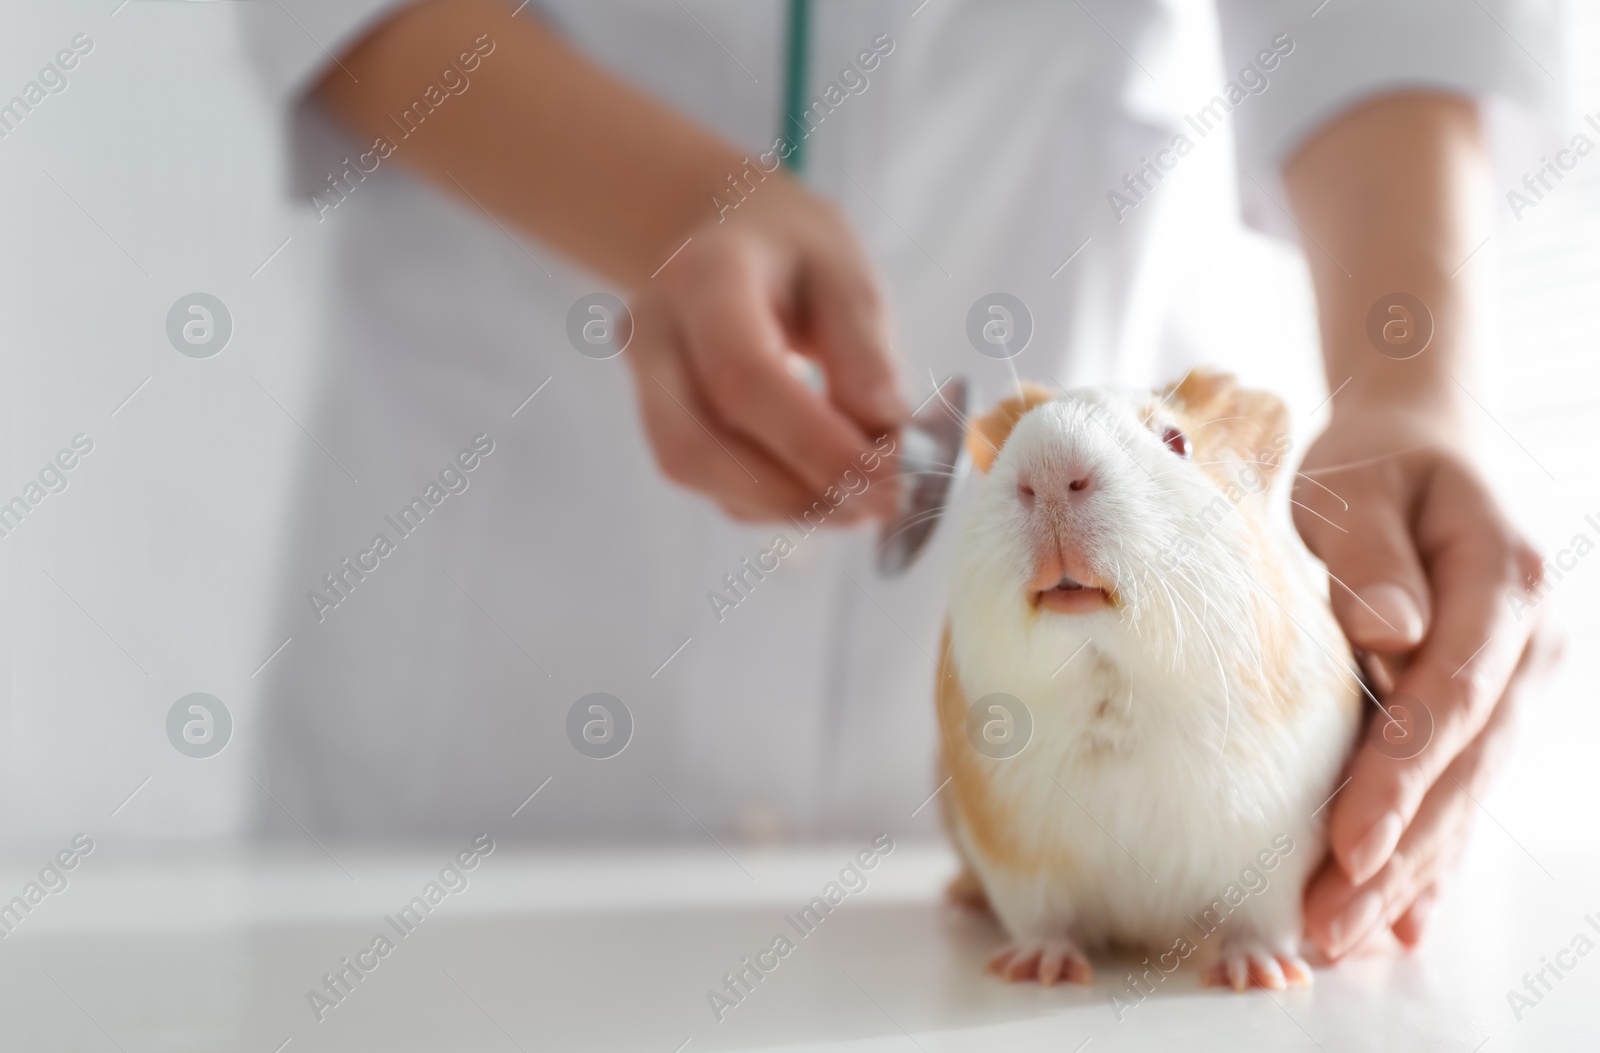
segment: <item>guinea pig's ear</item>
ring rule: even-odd
[[[1197,366],[1178,384],[1169,386],[1162,394],[1185,415],[1190,441],[1202,461],[1230,460],[1236,463],[1253,462],[1261,471],[1270,473],[1277,466],[1290,441],[1288,410],[1280,398],[1268,392],[1240,387],[1232,375]]]
[[[1018,420],[1035,406],[1053,400],[1055,394],[1048,389],[1031,383],[1022,383],[1019,397],[1006,398],[987,413],[970,421],[966,438],[967,449],[974,465],[979,471],[987,473]]]

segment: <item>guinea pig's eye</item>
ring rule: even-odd
[[[1162,435],[1162,441],[1171,451],[1180,456],[1187,458],[1190,454],[1189,441],[1183,432],[1174,426],[1169,425],[1164,428]]]

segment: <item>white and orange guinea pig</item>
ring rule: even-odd
[[[965,867],[951,887],[956,899],[990,906],[1011,940],[989,963],[1006,980],[1091,981],[1086,950],[1112,945],[1146,949],[1151,966],[1166,975],[1187,958],[1205,981],[1279,988],[1312,978],[1300,951],[1303,886],[1326,847],[1317,810],[1330,795],[1359,730],[1361,692],[1351,651],[1332,616],[1317,566],[1270,497],[1288,439],[1286,409],[1270,394],[1239,388],[1229,376],[1197,371],[1155,395],[1101,387],[1058,393],[1029,388],[971,424],[967,446],[984,478],[959,540],[938,693],[946,822]]]

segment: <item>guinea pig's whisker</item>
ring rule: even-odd
[[[1123,580],[1127,580],[1132,597],[1124,621],[1130,623],[1134,620],[1142,601],[1142,594],[1138,587],[1138,580],[1130,575],[1126,575],[1123,568],[1123,558],[1127,556],[1123,538],[1117,537],[1119,555],[1114,559],[1115,590],[1119,596],[1124,592]]]
[[[911,528],[931,519],[936,519],[944,513],[945,509],[941,508],[932,508],[919,513],[901,522],[894,531],[884,536],[883,541],[891,539]]]
[[[941,387],[936,386],[935,393],[944,407],[961,426],[965,434],[977,434],[997,457],[1000,451],[981,429],[973,429],[970,424],[970,417],[959,410],[944,397]],[[930,378],[932,378],[932,372],[930,368]]]
[[[1269,683],[1262,659],[1262,642],[1254,611],[1251,612],[1250,619],[1252,630],[1250,637],[1252,644],[1250,650],[1264,691]]]
[[[1308,513],[1313,515],[1344,533],[1349,533],[1349,531],[1330,520],[1325,516],[1299,501],[1291,498],[1291,504],[1303,509]]]
[[[1408,453],[1427,448],[1427,444],[1418,444],[1413,446],[1357,461],[1313,469],[1308,473],[1314,475],[1324,475],[1355,468],[1366,466],[1402,456]]]
[[[1177,632],[1178,637],[1177,644],[1177,650],[1181,653],[1184,634],[1184,628],[1182,620],[1179,615],[1173,594],[1163,577],[1159,574],[1154,574],[1155,582],[1167,597],[1168,603],[1172,616],[1172,622]],[[1151,568],[1147,566],[1147,575],[1151,574]]]
[[[1344,511],[1349,511],[1349,504],[1334,490],[1303,472],[1295,471],[1295,475],[1321,488],[1341,503]]]
[[[1231,727],[1231,693],[1227,676],[1220,652],[1210,634],[1202,624],[1200,628],[1201,636],[1206,640],[1211,649],[1218,667],[1219,675],[1224,697],[1224,723],[1219,753],[1225,751],[1229,732]]]
[[[1216,662],[1224,696],[1224,724],[1222,741],[1219,751],[1225,749],[1231,722],[1231,697],[1226,670],[1220,652],[1204,621],[1182,597],[1171,590],[1167,589],[1169,595],[1185,608],[1193,620],[1200,635],[1207,643]],[[1209,610],[1210,604],[1209,597],[1195,582],[1180,571],[1176,571],[1177,576],[1190,583],[1203,598]]]
[[[1391,623],[1375,610],[1354,590],[1330,570],[1328,572],[1329,577],[1347,592],[1358,602],[1392,630],[1395,628]]]
[[[1208,611],[1213,605],[1208,592],[1201,586],[1200,582],[1186,573],[1183,568],[1175,568],[1176,575],[1191,586],[1201,597]]]
[[[1251,418],[1235,415],[1237,416],[1218,417],[1195,426],[1193,430],[1197,431],[1212,424],[1236,420],[1245,420]]]
[[[1240,458],[1223,458],[1207,461],[1198,461],[1192,462],[1197,466],[1203,466],[1223,464],[1264,465],[1270,467],[1277,467],[1277,462],[1268,461],[1259,459],[1238,457]]]

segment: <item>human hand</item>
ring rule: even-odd
[[[1536,601],[1543,574],[1541,558],[1506,519],[1494,494],[1461,450],[1463,429],[1455,412],[1351,402],[1343,407],[1310,449],[1294,488],[1296,526],[1308,545],[1328,565],[1333,610],[1353,645],[1383,659],[1385,672],[1394,674],[1393,691],[1379,694],[1386,706],[1404,694],[1421,703],[1422,719],[1406,732],[1419,735],[1409,749],[1393,749],[1397,731],[1384,714],[1372,708],[1365,737],[1348,768],[1349,781],[1328,806],[1329,858],[1307,887],[1304,911],[1307,934],[1333,959],[1387,927],[1408,947],[1420,939],[1440,884],[1460,858],[1480,797],[1507,754],[1517,710],[1559,657],[1561,643]],[[1431,714],[1431,737],[1415,756],[1397,760],[1420,742]]]
[[[736,147],[596,64],[535,18],[510,20],[496,0],[433,0],[408,5],[363,37],[318,84],[317,97],[364,140],[392,133],[392,109],[454,54],[452,41],[471,40],[494,21],[496,60],[474,69],[472,93],[429,122],[429,133],[398,156],[464,203],[532,233],[614,285],[633,288],[633,333],[627,346],[647,435],[667,477],[710,496],[738,519],[759,520],[799,514],[824,500],[830,524],[893,513],[893,468],[871,439],[896,427],[908,415],[896,387],[887,318],[875,276],[841,214],[779,171],[763,171],[747,197],[712,219],[713,189],[727,197],[729,173],[758,178]],[[791,351],[809,357],[825,374],[829,394],[821,396],[795,372]]]
[[[896,381],[887,314],[876,277],[842,215],[779,173],[760,183],[739,208],[701,226],[675,258],[639,288],[631,306],[635,328],[628,354],[644,423],[658,463],[669,479],[713,498],[730,516],[743,521],[773,520],[800,514],[819,500],[834,509],[828,521],[844,524],[893,514],[895,495],[891,465],[874,451],[873,437],[894,429],[908,414]],[[806,356],[819,365],[827,381],[827,394],[818,393],[796,372],[791,351]]]

